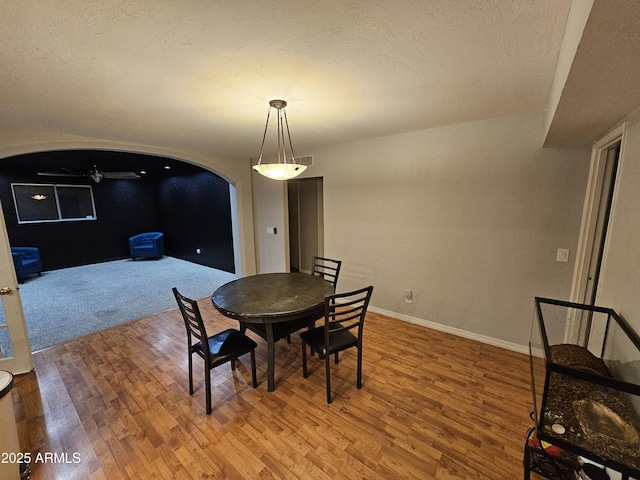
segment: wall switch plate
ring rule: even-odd
[[[569,255],[570,251],[571,250],[567,249],[558,248],[557,251],[556,261],[559,262],[568,262],[569,260]]]

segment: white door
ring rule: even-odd
[[[33,362],[30,344],[28,339],[25,320],[14,267],[1,203],[0,206],[0,295],[3,311],[0,311],[0,370],[5,370],[15,374],[25,373],[33,370]]]

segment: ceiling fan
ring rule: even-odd
[[[133,180],[141,178],[141,176],[132,171],[104,172],[98,169],[95,164],[92,169],[87,173],[78,172],[63,168],[61,169],[65,172],[37,172],[37,175],[42,176],[51,176],[74,177],[90,177],[95,183],[99,183],[103,178],[108,179],[118,179]]]

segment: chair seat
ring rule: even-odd
[[[358,339],[349,330],[334,332],[329,334],[330,338],[329,341],[330,345],[328,353],[325,344],[325,327],[324,326],[311,329],[301,333],[300,335],[304,342],[311,347],[313,351],[318,352],[319,358],[324,358],[327,353],[330,355],[343,350],[356,346],[358,343]]]
[[[360,389],[362,385],[362,335],[364,320],[373,289],[373,285],[353,291],[325,296],[324,305],[325,321],[323,326],[312,328],[300,334],[302,351],[302,369],[304,378],[308,377],[307,362],[307,345],[324,360],[326,381],[327,403],[332,403],[330,373],[330,356],[335,354],[335,361],[338,362],[338,352],[354,347],[357,349],[356,387]],[[357,336],[350,332],[356,332]]]
[[[206,413],[210,415],[212,411],[211,392],[211,369],[228,362],[235,371],[235,362],[242,355],[249,353],[251,358],[251,375],[253,388],[257,388],[256,372],[255,349],[257,345],[254,341],[237,330],[230,328],[208,337],[197,301],[188,298],[180,294],[175,286],[172,290],[177,302],[186,327],[188,343],[188,353],[189,394],[193,395],[194,391],[193,380],[193,365],[192,358],[194,352],[204,360],[205,372],[206,404]],[[193,339],[200,340],[193,345]]]
[[[208,344],[211,357],[212,366],[224,363],[245,353],[247,353],[257,347],[256,342],[234,329],[228,329],[208,338]],[[199,342],[193,345],[192,350],[202,357],[204,357],[203,342]]]

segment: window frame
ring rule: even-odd
[[[22,183],[12,183],[11,188],[18,224],[51,223],[67,222],[86,221],[92,221],[97,220],[95,201],[93,193],[92,185],[54,184]],[[57,218],[53,219],[52,218],[31,220],[25,220],[21,219],[19,204],[22,200],[19,203],[20,194],[16,195],[16,187],[37,187],[52,188],[56,206]],[[91,210],[92,214],[82,217],[65,217],[64,209],[61,205],[59,192],[58,189],[79,189],[88,190]],[[86,202],[86,194],[80,197]]]

